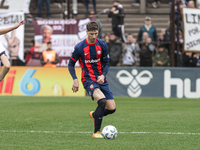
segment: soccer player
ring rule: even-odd
[[[75,73],[74,65],[78,59],[82,68],[82,82],[84,87],[93,100],[95,99],[98,105],[95,111],[91,111],[89,114],[93,121],[94,127],[94,134],[91,136],[94,138],[102,138],[102,136],[100,130],[102,122],[103,116],[114,113],[116,109],[115,101],[114,100],[113,95],[109,87],[108,83],[106,79],[106,75],[109,69],[109,60],[108,49],[106,43],[102,40],[97,38],[98,34],[98,24],[94,21],[92,21],[87,24],[87,28],[86,32],[88,36],[87,38],[76,45],[73,52],[69,62],[68,67],[70,73],[74,81],[73,82],[72,88],[73,92],[77,92],[79,88],[79,82]]]
[[[10,68],[10,63],[5,53],[5,49],[2,43],[0,43],[0,67],[1,65],[1,61],[3,65],[4,66],[2,72],[0,74],[0,82],[2,81],[5,76],[8,72]],[[14,26],[7,28],[0,29],[0,35],[7,33],[15,29],[16,29],[21,25],[25,24],[25,21],[23,20],[21,21]]]

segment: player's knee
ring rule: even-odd
[[[98,105],[103,108],[106,106],[106,100],[107,102],[106,98],[102,98],[104,99],[101,99],[98,101]]]

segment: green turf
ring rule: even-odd
[[[115,126],[119,132],[116,140],[94,139],[92,138],[93,124],[89,116],[89,111],[96,109],[96,103],[92,101],[89,97],[6,97],[0,96],[0,150],[189,150],[200,149],[200,99],[183,99],[147,98],[139,98],[115,97],[117,108],[117,110],[115,114],[105,117],[103,121],[102,127],[111,124]],[[130,133],[132,132],[139,132],[137,133]]]

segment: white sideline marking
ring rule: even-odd
[[[92,133],[94,132],[77,131],[78,132],[66,131],[33,131],[35,130],[27,131],[20,131],[12,130],[14,131],[4,130],[0,130],[0,132],[9,133],[66,133],[64,134],[77,133],[84,134],[88,133]],[[124,134],[160,134],[175,135],[200,135],[200,133],[191,133],[175,132],[119,132],[117,133]]]

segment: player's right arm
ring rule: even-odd
[[[0,74],[0,81],[2,81],[5,76],[8,72],[10,68],[10,63],[6,55],[5,56],[5,51],[0,54],[0,58],[2,62],[3,66],[3,69],[1,73]]]
[[[73,53],[72,51],[72,56],[70,58],[68,66],[68,69],[74,81],[73,80],[72,90],[73,92],[77,92],[79,88],[79,82],[76,75],[75,70],[75,64],[77,60],[78,60],[80,56],[79,55],[78,49],[75,47]]]

